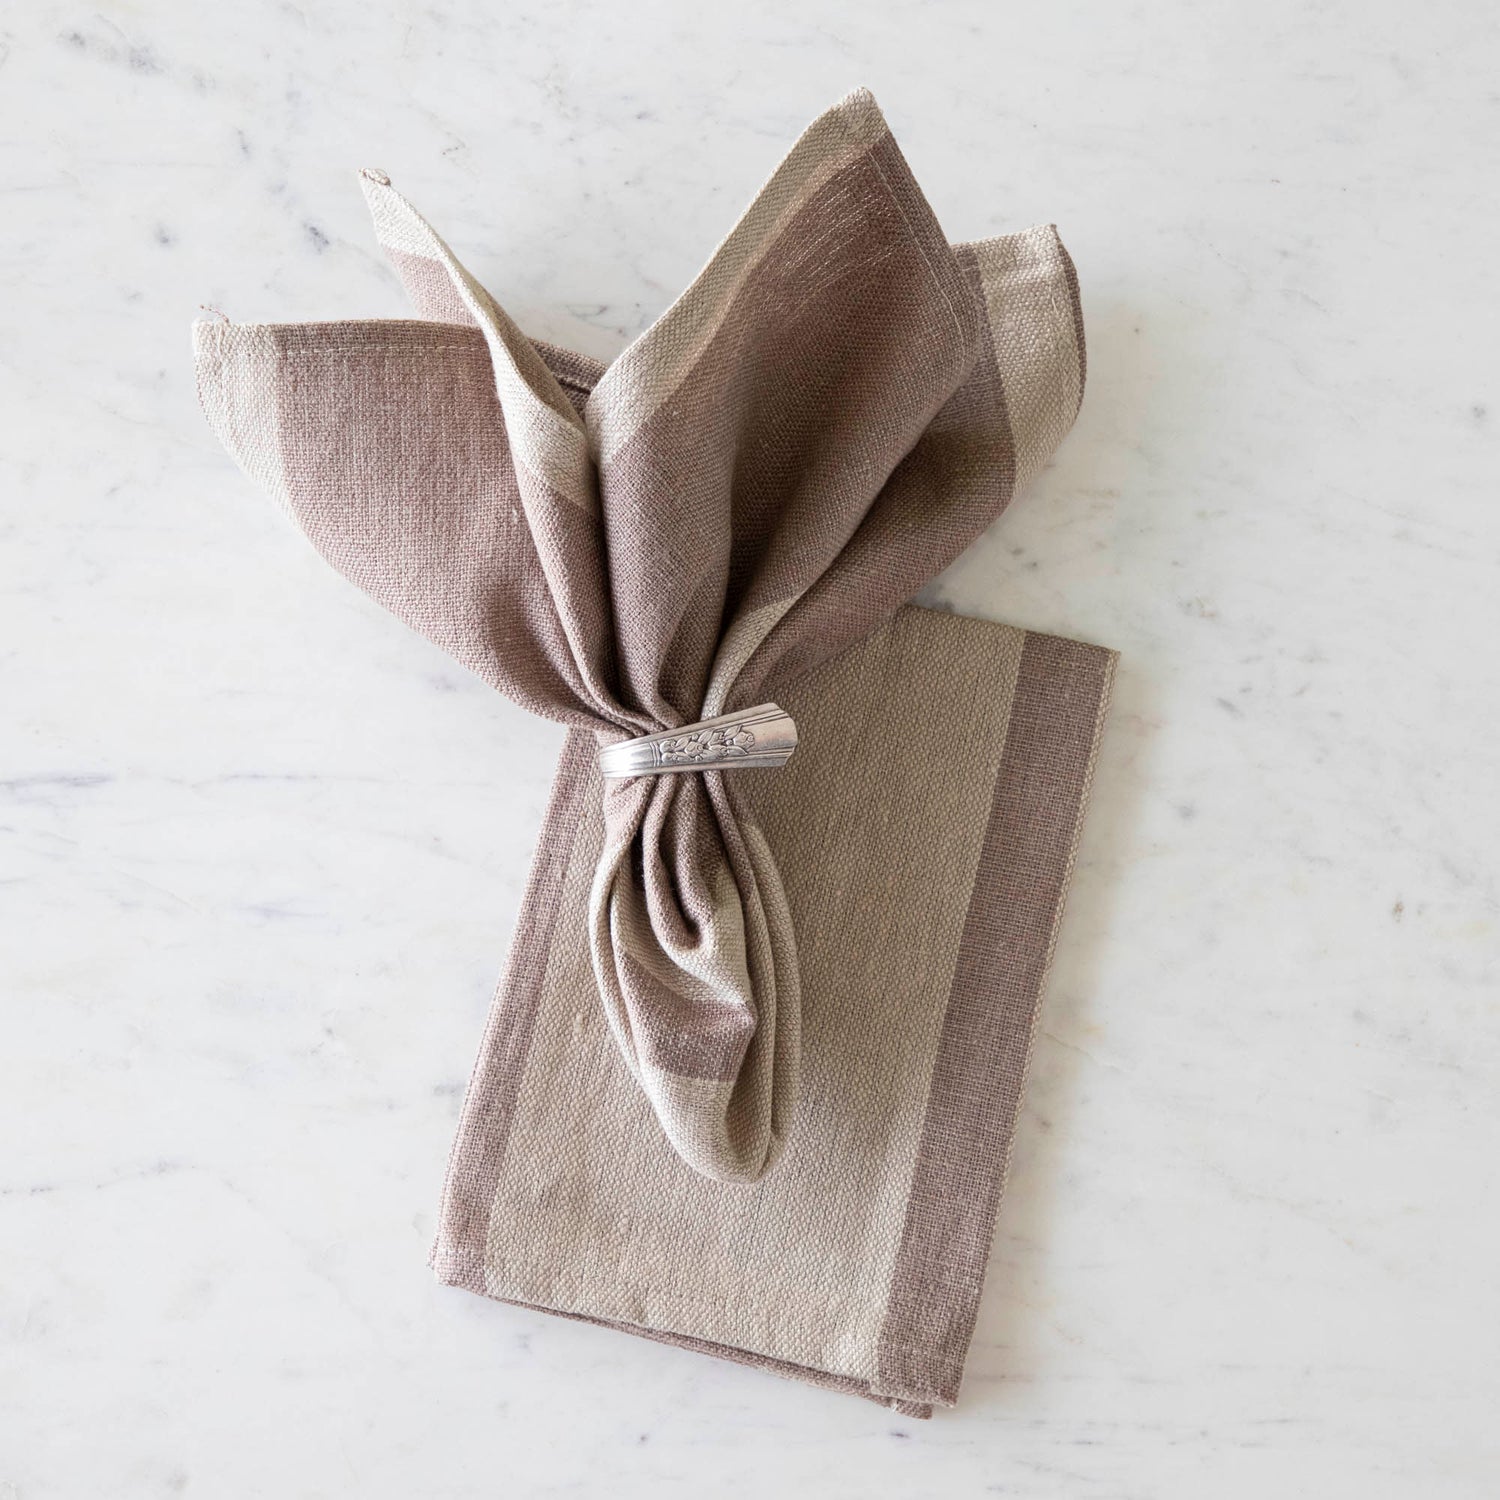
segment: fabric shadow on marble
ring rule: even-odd
[[[200,395],[219,437],[337,570],[513,700],[570,728],[509,962],[462,1114],[433,1255],[440,1277],[491,1296],[627,1329],[863,1394],[920,1415],[956,1398],[1114,663],[1108,650],[911,607],[908,600],[1001,513],[1072,425],[1085,375],[1081,318],[1073,267],[1050,225],[974,245],[949,246],[869,94],[858,92],[811,125],[683,296],[609,366],[528,340],[382,173],[362,174],[377,231],[420,319],[291,325],[196,324]],[[784,769],[603,780],[599,749],[773,699],[794,714],[802,744]]]

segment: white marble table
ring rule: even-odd
[[[1497,560],[1493,139],[1500,44],[1482,1],[1238,5],[766,4],[210,5],[30,2],[0,17],[4,591],[0,596],[0,1265],[0,1498],[100,1497],[887,1496],[1484,1498],[1500,1493],[1497,1042]],[[367,228],[352,169],[379,163],[426,207],[529,331],[608,357],[671,301],[805,122],[856,83],[872,85],[947,230],[964,239],[1055,218],[1081,267],[1092,367],[1083,419],[1040,485],[936,590],[960,609],[1118,646],[1122,672],[962,1406],[928,1424],[677,1351],[439,1289],[423,1264],[448,1137],[519,897],[558,735],[492,695],[335,578],[226,461],[194,407],[186,327],[204,302],[243,320],[403,313]]]

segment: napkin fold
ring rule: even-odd
[[[434,1262],[448,1281],[843,1386],[914,1411],[953,1397],[971,1322],[1035,1010],[1074,846],[1113,665],[1110,652],[901,606],[993,521],[1063,438],[1081,399],[1085,359],[1075,277],[1052,227],[950,247],[868,92],[857,92],[811,125],[686,292],[609,366],[529,340],[381,172],[361,174],[378,236],[420,320],[194,327],[200,397],[222,442],[342,574],[516,702],[571,729],[506,979],[463,1114]],[[786,769],[601,780],[594,762],[600,747],[776,699],[797,717],[802,745]],[[992,1073],[964,1071],[1000,1048],[1009,1060],[998,1100]],[[958,1247],[961,1273],[927,1276]]]

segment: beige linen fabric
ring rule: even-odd
[[[1112,668],[1109,652],[902,606],[1001,512],[1066,433],[1081,399],[1084,359],[1076,280],[1050,225],[975,245],[949,246],[869,95],[859,92],[810,126],[688,291],[609,367],[528,340],[382,173],[362,174],[377,232],[423,321],[195,327],[200,396],[221,441],[339,571],[515,701],[571,728],[516,941],[455,1144],[435,1259],[440,1275],[480,1291],[766,1365],[917,1410],[955,1396],[1041,990]],[[599,746],[775,698],[798,718],[802,747],[784,770],[600,781]]]
[[[450,1171],[434,1262],[442,1279],[496,1297],[612,1324],[872,1396],[919,1415],[955,1399],[974,1319],[1045,975],[1078,833],[1115,658],[1103,649],[910,607],[784,696],[807,738],[785,771],[757,782],[749,795],[785,880],[806,984],[804,1078],[790,1144],[778,1167],[755,1186],[727,1189],[692,1172],[668,1149],[616,1052],[593,998],[583,922],[589,873],[603,832],[592,743],[574,735],[563,757],[513,958],[469,1092]]]

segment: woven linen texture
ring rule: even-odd
[[[341,572],[524,707],[612,742],[764,702],[877,626],[991,523],[1061,438],[1079,406],[1083,359],[1072,267],[1050,226],[960,248],[949,246],[869,94],[855,94],[811,125],[685,295],[583,391],[553,368],[382,173],[363,174],[378,237],[429,324],[198,325],[202,399],[226,444]],[[607,830],[589,891],[590,951],[600,1002],[622,1056],[676,1151],[698,1171],[722,1181],[754,1182],[783,1149],[794,1110],[801,1049],[801,978],[782,880],[735,779],[712,773],[611,783],[602,793]]]
[[[433,1259],[441,1276],[481,1292],[712,1351],[921,1411],[955,1398],[1022,1087],[1031,1028],[1070,866],[1114,657],[1105,650],[909,608],[908,600],[1001,513],[1062,440],[1081,402],[1085,355],[1075,276],[1050,225],[967,246],[948,244],[872,99],[860,91],[813,122],[682,297],[608,367],[528,339],[382,173],[362,174],[377,234],[419,318],[288,325],[196,324],[199,394],[224,446],[343,575],[519,705],[571,729],[511,955],[464,1110]],[[601,781],[594,760],[602,746],[775,699],[798,718],[802,747],[784,770]]]
[[[804,1077],[790,1142],[779,1166],[754,1186],[725,1188],[693,1172],[670,1149],[620,1058],[594,1000],[584,919],[589,872],[604,834],[591,737],[572,735],[562,758],[515,950],[468,1093],[445,1193],[433,1263],[442,1279],[497,1298],[591,1319],[872,1397],[919,1415],[956,1399],[1022,1095],[1037,1010],[1082,816],[1115,658],[1105,649],[911,607],[785,695],[808,739],[784,771],[754,783],[754,811],[785,878],[806,982]]]

